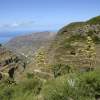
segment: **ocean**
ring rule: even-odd
[[[11,31],[9,32],[0,32],[0,43],[4,44],[8,42],[9,40],[17,36],[20,36],[29,34],[33,32],[34,31]]]
[[[12,37],[0,37],[0,43],[3,44],[9,41]]]

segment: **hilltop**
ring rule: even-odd
[[[95,16],[97,17],[92,18],[87,21],[87,23],[92,25],[93,24],[100,24],[100,16]]]
[[[73,62],[74,65],[79,66],[76,64],[80,61],[78,60],[77,62],[76,60],[76,56],[73,55],[78,52],[78,49],[81,49],[82,45],[85,45],[86,39],[89,35],[90,36],[95,44],[96,44],[96,50],[97,58],[96,56],[97,62],[97,67],[100,63],[98,59],[100,59],[100,53],[99,55],[100,45],[100,16],[96,16],[98,17],[91,18],[90,20],[83,22],[74,22],[65,26],[58,31],[58,34],[57,34],[55,39],[51,46],[49,51],[52,51],[48,53],[50,53],[50,58],[48,59],[54,59],[50,62],[56,63],[69,64]],[[83,64],[80,65],[83,66]],[[80,59],[80,57],[78,58]],[[74,62],[76,61],[76,63]],[[86,66],[88,66],[87,64]],[[76,43],[78,44],[75,44]]]

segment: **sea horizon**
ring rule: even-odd
[[[37,32],[35,31],[2,31],[4,32],[0,32],[0,43],[3,44],[7,43],[8,41],[15,37],[24,35],[31,34],[33,32]]]
[[[4,31],[0,32],[0,43],[3,44],[7,43],[7,42],[16,37],[26,35],[37,32],[46,32],[44,31],[56,32],[56,30],[52,31],[48,30],[37,30],[39,31],[33,30],[26,30],[28,31],[24,30],[26,31],[22,30],[21,31],[15,30],[17,31]]]

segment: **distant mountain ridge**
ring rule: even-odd
[[[32,31],[19,31],[15,30],[17,31],[10,30],[12,31],[8,31],[4,30],[6,31],[0,31],[0,42],[4,44],[6,43],[13,38],[19,36],[23,36],[21,35],[32,33]]]
[[[7,47],[18,52],[24,53],[24,54],[28,55],[32,55],[36,50],[42,46],[48,46],[49,44],[54,38],[56,34],[55,32],[43,31],[45,32],[38,32],[32,33],[28,35],[18,36],[10,40],[6,45]]]

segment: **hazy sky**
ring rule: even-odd
[[[0,31],[5,30],[57,30],[61,27],[70,22],[75,21],[79,21],[86,20],[94,16],[100,15],[100,0],[0,0]]]

